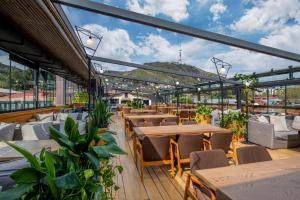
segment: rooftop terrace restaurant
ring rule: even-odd
[[[184,69],[187,65],[180,63],[163,63],[159,65],[134,63],[102,56],[97,53],[102,41],[108,39],[87,28],[74,23],[64,10],[68,7],[108,17],[113,20],[121,19],[138,25],[151,27],[231,46],[293,61],[300,62],[300,55],[282,50],[238,39],[91,1],[68,0],[22,1],[2,0],[0,6],[0,180],[0,199],[33,199],[125,199],[129,200],[206,199],[228,200],[265,199],[299,199],[300,193],[300,66],[283,66],[281,70],[270,68],[258,73],[229,75],[233,65],[212,55],[211,62],[216,73],[212,74],[175,70],[165,65],[172,65]],[[140,70],[147,75],[125,73],[119,70],[121,66],[129,71]],[[157,74],[172,77],[166,81],[149,74]]]

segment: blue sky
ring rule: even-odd
[[[98,0],[98,2],[153,16],[210,31],[219,33],[262,44],[294,52],[300,54],[300,45],[294,45],[300,43],[300,0]],[[249,73],[269,70],[272,68],[282,68],[291,65],[299,65],[299,63],[251,52],[244,50],[199,39],[177,34],[162,30],[104,16],[64,6],[64,10],[73,26],[77,25],[92,30],[92,32],[103,36],[103,40],[96,55],[128,61],[140,63],[155,61],[161,61],[176,62],[179,58],[179,49],[182,49],[182,59],[183,63],[190,64],[208,71],[215,71],[210,59],[213,56],[223,59],[233,65],[231,74],[238,72],[242,72]],[[119,70],[126,70],[129,68],[118,67]]]

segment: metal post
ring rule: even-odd
[[[267,113],[269,113],[269,88],[267,88]]]
[[[89,57],[88,58],[88,113],[92,112],[91,111],[91,61]]]
[[[179,92],[177,87],[176,89],[176,110],[177,108],[176,112],[177,116],[179,113]]]
[[[222,114],[221,119],[221,127],[224,127],[224,107],[223,102],[224,104],[223,99],[224,97],[222,96],[224,95],[223,92],[223,83],[224,82],[220,81],[221,96],[221,116]]]
[[[284,100],[285,106],[284,104],[285,111],[286,116],[287,114],[287,85],[285,85],[284,88]]]

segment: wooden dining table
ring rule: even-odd
[[[15,144],[27,150],[33,154],[39,153],[43,148],[48,148],[52,151],[54,151],[58,150],[59,146],[60,145],[53,140],[23,140],[19,141],[8,141]],[[4,142],[0,142],[0,162],[16,159],[24,157],[18,152],[14,149],[5,143]]]
[[[138,109],[134,109],[130,110],[130,112],[131,114],[136,113],[156,113],[156,110],[152,110]]]
[[[151,115],[147,114],[149,115],[126,115],[124,116],[125,122],[125,131],[127,127],[128,129],[128,125],[132,125],[133,126],[132,120],[139,119],[145,119],[143,120],[152,119],[172,119],[170,118],[175,119],[179,117],[174,115],[168,114],[161,114]],[[130,123],[127,123],[128,122]]]
[[[133,135],[133,139],[134,157],[136,161],[137,155],[137,140],[142,138],[145,136],[166,136],[181,135],[185,135],[207,133],[211,134],[216,133],[226,133],[231,132],[230,130],[216,126],[209,124],[198,124],[194,125],[181,125],[163,126],[159,126],[139,127],[134,127],[133,130],[134,134]]]
[[[300,199],[300,157],[293,157],[291,158],[269,161],[233,166],[210,169],[200,170],[195,171],[196,175],[204,184],[215,192],[217,200],[270,200],[293,200]]]

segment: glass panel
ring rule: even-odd
[[[24,74],[24,82],[25,100],[25,109],[31,109],[35,107],[35,102],[34,104],[35,99],[34,94],[34,69],[27,67],[25,67]]]
[[[9,54],[1,50],[0,51],[0,112],[5,112],[9,111],[10,92],[10,83],[9,79],[10,75],[10,65]]]
[[[38,107],[46,107],[46,103],[47,89],[47,72],[44,70],[40,70],[39,77],[39,89],[38,94],[39,92],[38,99]]]
[[[12,61],[11,62],[11,110],[23,110],[24,108],[24,100],[25,96],[24,89],[24,72],[25,66],[19,63]]]
[[[300,85],[295,85],[293,86],[287,86],[287,108],[288,106],[287,113],[289,115],[299,115],[300,113]]]
[[[267,113],[267,88],[257,88],[255,92],[254,93],[254,112],[259,113]]]
[[[56,88],[56,79],[54,74],[48,72],[47,75],[48,75],[47,86],[47,95],[46,106],[55,106],[56,98],[55,92]]]

